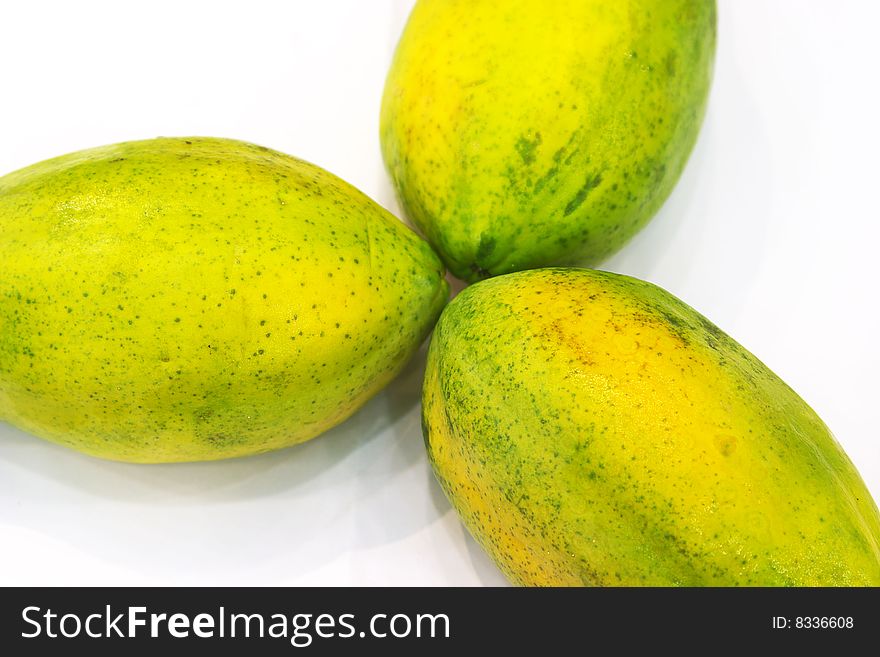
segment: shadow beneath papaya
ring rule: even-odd
[[[470,559],[470,562],[475,574],[483,586],[500,587],[508,587],[512,585],[494,563],[488,555],[470,534],[462,527],[464,535],[463,539]]]
[[[436,519],[390,488],[411,467],[424,467],[417,410],[426,353],[424,346],[390,385],[344,423],[307,443],[269,454],[220,462],[158,465],[134,465],[97,460],[38,439],[6,425],[0,425],[0,498],[8,501],[0,507],[0,524],[27,528],[134,571],[172,583],[203,582],[205,575],[216,576],[216,584],[268,584],[314,571],[361,544],[363,537],[356,528],[366,522],[384,524],[383,540],[396,540]],[[381,501],[394,498],[401,500],[389,524]]]
[[[461,521],[434,475],[427,461],[424,475],[427,481],[427,489],[433,516],[443,520],[438,533],[442,536],[441,547],[457,555],[467,555],[469,564],[467,568],[458,563],[449,563],[444,559],[445,555],[439,555],[435,560],[434,568],[441,572],[447,572],[454,577],[456,572],[467,569],[475,580],[482,586],[509,586],[510,584],[488,555],[476,541]],[[443,544],[448,543],[449,547]]]
[[[773,150],[762,103],[769,101],[750,90],[748,78],[741,72],[734,47],[718,50],[715,78],[725,80],[713,88],[704,124],[695,148],[675,189],[652,221],[618,253],[597,268],[625,274],[656,283],[698,309],[723,328],[732,324],[740,313],[748,310],[751,291],[761,270],[766,251],[767,234],[775,200],[773,185]]]

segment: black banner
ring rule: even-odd
[[[214,654],[280,655],[285,654],[343,654],[364,649],[391,654],[438,654],[453,649],[511,650],[516,654],[562,648],[591,652],[602,648],[687,647],[713,653],[717,648],[842,647],[871,644],[880,608],[880,589],[452,589],[276,588],[10,589],[0,592],[0,647],[7,655],[62,654],[69,649],[85,650],[91,655],[137,654],[142,650],[162,650],[162,655],[193,654],[193,650],[209,650]]]

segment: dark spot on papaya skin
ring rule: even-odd
[[[559,166],[557,165],[549,169],[546,174],[535,183],[534,189],[534,193],[540,193],[549,181],[553,179],[559,172]]]
[[[568,216],[574,212],[585,200],[590,192],[601,184],[602,180],[601,174],[596,173],[592,175],[588,176],[584,184],[566,206],[563,215]]]
[[[478,260],[484,260],[490,256],[495,249],[496,239],[488,236],[485,233],[481,236],[476,256]]]
[[[238,437],[227,433],[217,432],[205,436],[204,439],[206,442],[214,447],[221,447],[241,444],[247,440],[246,438]]]
[[[202,408],[195,411],[194,416],[196,421],[200,423],[206,422],[210,421],[214,414],[214,410],[209,408]]]
[[[665,66],[667,74],[670,78],[675,77],[677,70],[677,54],[674,50],[670,50],[665,59]]]
[[[673,335],[680,340],[683,346],[688,346],[690,342],[688,335],[688,324],[679,317],[670,312],[659,310],[658,312],[667,325],[667,330]]]
[[[483,268],[476,263],[472,263],[470,266],[470,270],[480,278],[482,279],[491,277],[491,272]]]
[[[536,157],[535,152],[537,148],[542,142],[542,138],[540,132],[536,132],[534,139],[529,139],[525,136],[521,136],[515,144],[515,149],[520,156],[524,164],[529,165],[535,161]]]
[[[423,411],[421,414],[421,427],[424,444],[429,454],[431,449],[430,432],[427,422],[426,414]]]
[[[719,338],[726,337],[719,327],[714,324],[708,320],[701,316],[699,318],[700,323],[704,330],[715,338]]]

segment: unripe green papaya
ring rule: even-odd
[[[263,452],[304,441],[343,421],[396,374],[430,330],[448,295],[442,264],[425,241],[353,187],[316,166],[269,149],[232,140],[205,138],[166,138],[106,146],[59,157],[0,177],[0,418],[34,434],[96,456],[138,462],[209,460]]]
[[[464,523],[512,581],[528,585],[704,585],[819,586],[880,585],[880,521],[877,508],[853,464],[816,413],[763,363],[696,311],[655,285],[624,276],[591,270],[559,268],[527,271],[486,280],[463,290],[443,312],[431,340],[423,393],[423,432],[434,472]]]
[[[678,180],[696,139],[705,109],[714,61],[716,10],[712,0],[418,0],[400,40],[387,79],[381,111],[380,132],[383,156],[406,214],[430,240],[455,275],[469,281],[526,268],[570,264],[593,265],[617,250],[653,217]]]

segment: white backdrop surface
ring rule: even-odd
[[[880,101],[877,73],[880,4],[862,1],[720,0],[715,80],[704,130],[674,194],[651,224],[603,267],[656,282],[697,308],[756,354],[806,399],[829,425],[864,477],[876,500],[880,497],[880,366],[878,290]],[[501,585],[505,580],[462,527],[429,471],[420,434],[418,398],[423,366],[422,352],[396,381],[344,424],[312,442],[273,454],[219,463],[139,466],[100,461],[44,442],[0,422],[0,585]],[[400,216],[378,149],[378,111],[387,66],[412,0],[169,2],[136,3],[94,1],[5,3],[0,24],[0,175],[48,157],[105,143],[170,135],[213,135],[248,140],[305,158],[341,176]]]

